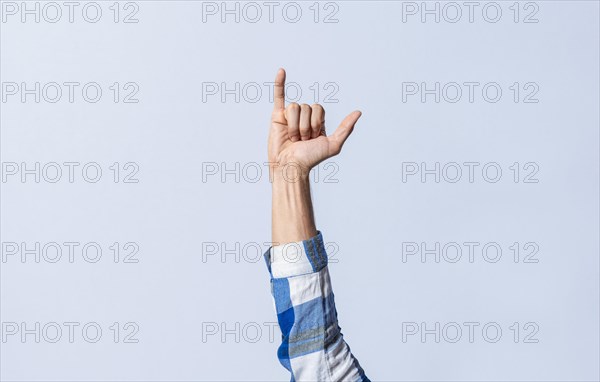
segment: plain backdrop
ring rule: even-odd
[[[287,68],[290,99],[325,105],[327,130],[332,131],[346,114],[358,108],[364,113],[340,156],[320,165],[313,186],[316,218],[332,256],[330,268],[340,325],[354,353],[372,380],[599,380],[599,6],[597,1],[476,2],[469,21],[469,6],[459,3],[374,1],[298,2],[243,2],[157,1],[77,3],[70,23],[67,6],[57,1],[63,16],[55,22],[57,6],[41,2],[2,2],[0,78],[3,85],[1,109],[1,310],[2,332],[0,378],[8,381],[285,380],[290,377],[275,357],[280,335],[271,299],[268,273],[259,255],[270,241],[270,188],[264,164],[271,106],[269,87],[279,67]],[[97,103],[85,101],[81,91],[88,82],[89,98],[99,86],[103,92]],[[38,4],[40,21],[22,11],[23,4],[35,11]],[[76,82],[73,103],[68,100],[68,82]],[[97,183],[90,182],[98,167],[103,171]],[[422,8],[438,10],[439,22]],[[66,243],[76,243],[71,260]]]

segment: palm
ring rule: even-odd
[[[330,143],[323,130],[317,138],[304,141],[301,140],[293,142],[288,134],[289,126],[285,123],[272,121],[271,128],[271,135],[273,147],[270,158],[277,162],[281,162],[282,158],[286,158],[291,160],[308,169],[310,169],[329,157],[336,155],[331,151]]]

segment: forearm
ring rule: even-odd
[[[310,185],[308,172],[305,172],[294,166],[288,165],[279,165],[272,168],[272,242],[276,245],[306,240],[316,235],[317,232],[315,222],[310,190]]]

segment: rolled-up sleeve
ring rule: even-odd
[[[369,381],[359,363],[353,355],[340,330],[328,268],[328,259],[322,235],[319,231],[316,236],[304,241],[285,244],[271,247],[264,255],[271,278],[271,288],[278,320],[282,335],[282,342],[277,353],[280,362],[291,374],[291,381]]]

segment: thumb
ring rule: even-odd
[[[329,155],[331,156],[339,154],[346,140],[352,132],[356,123],[362,114],[359,110],[354,111],[347,116],[343,120],[333,134],[328,137],[330,149]]]

